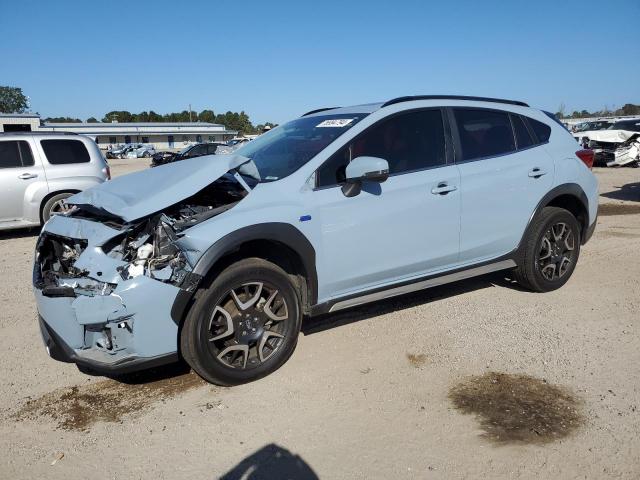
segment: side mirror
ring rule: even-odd
[[[342,186],[342,191],[345,196],[350,197],[358,195],[361,190],[363,181],[368,181],[380,183],[384,182],[388,178],[389,172],[388,162],[381,158],[365,156],[361,156],[356,158],[349,163],[346,168],[346,183]]]

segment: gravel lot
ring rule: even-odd
[[[0,349],[4,354],[0,378],[0,477],[64,479],[101,478],[245,478],[252,471],[255,478],[640,478],[640,169],[595,169],[601,184],[601,210],[597,232],[583,250],[573,278],[561,290],[543,295],[522,291],[497,274],[386,301],[306,322],[295,354],[281,370],[259,382],[229,389],[210,386],[179,367],[116,381],[82,375],[74,366],[49,360],[41,342],[30,284],[32,255],[37,231],[0,233]],[[149,160],[111,160],[114,176],[145,167]]]

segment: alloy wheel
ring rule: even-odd
[[[286,334],[286,322],[289,318],[289,311],[285,299],[279,290],[265,282],[251,282],[241,284],[224,294],[213,309],[207,323],[207,338],[211,353],[225,366],[238,369],[250,369],[255,368],[268,361],[284,342]]]
[[[575,254],[575,235],[571,228],[564,222],[557,222],[549,227],[542,238],[537,258],[538,267],[540,272],[545,279],[549,281],[553,281],[562,278],[570,268],[574,260]]]
[[[66,198],[57,201],[51,206],[50,211],[50,215],[66,213],[67,212],[71,209],[70,205],[66,203]]]

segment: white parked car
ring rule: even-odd
[[[77,193],[102,183],[111,178],[109,167],[94,141],[88,137],[73,134],[51,133],[42,134],[26,133],[0,133],[0,230],[40,225],[48,220],[54,214],[63,212],[67,209],[65,199]]]
[[[592,149],[595,153],[595,160],[596,164],[607,164],[615,160],[615,151],[635,135],[640,134],[640,117],[639,119],[621,120],[616,122],[608,128],[604,130],[588,131],[580,132],[578,141],[583,147]]]
[[[153,145],[139,144],[141,145],[136,146],[128,151],[126,155],[127,158],[149,158],[156,153]]]

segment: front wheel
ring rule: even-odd
[[[545,207],[533,220],[524,242],[522,255],[515,271],[516,280],[525,288],[538,292],[548,292],[559,288],[567,282],[574,270],[579,257],[581,240],[580,226],[573,214],[564,209],[556,207]]]
[[[285,363],[294,351],[301,325],[302,317],[299,296],[289,276],[279,267],[262,259],[252,258],[239,261],[226,269],[207,288],[197,292],[195,302],[185,319],[180,338],[181,354],[194,371],[210,383],[227,386],[251,382],[272,373]]]

